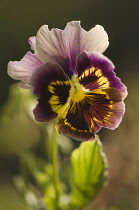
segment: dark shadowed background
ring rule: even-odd
[[[39,28],[44,24],[48,24],[50,29],[54,27],[64,29],[66,23],[72,20],[81,20],[82,28],[89,30],[97,24],[102,25],[108,34],[110,45],[104,54],[112,60],[116,67],[116,75],[121,78],[128,88],[129,95],[125,101],[126,105],[126,113],[120,127],[114,131],[103,129],[100,134],[109,163],[109,186],[105,189],[97,196],[95,201],[90,205],[90,209],[129,210],[139,210],[139,184],[138,180],[139,174],[139,102],[139,0],[80,0],[43,0],[39,1],[35,0],[0,0],[0,88],[0,117],[3,113],[3,107],[7,100],[10,85],[15,82],[7,74],[7,64],[9,61],[20,60],[29,49],[28,38],[31,36],[35,36]],[[25,203],[17,193],[12,183],[12,177],[18,172],[18,167],[12,143],[6,140],[0,135],[4,139],[0,139],[0,200],[0,209],[5,210],[27,209],[21,206]],[[20,139],[14,144],[21,149],[22,143]],[[19,135],[16,129],[16,120],[13,124],[15,127],[15,136]],[[5,132],[12,128],[7,124]],[[3,144],[5,140],[6,146]],[[2,132],[2,126],[0,132]],[[9,204],[8,207],[7,200]]]

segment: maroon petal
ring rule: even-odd
[[[109,88],[107,89],[99,89],[94,91],[88,92],[84,92],[84,97],[83,99],[79,101],[71,100],[70,106],[68,110],[68,111],[63,118],[61,117],[58,123],[57,128],[59,134],[63,134],[76,139],[79,140],[83,141],[92,139],[93,140],[95,136],[95,133],[99,131],[101,127],[106,127],[111,129],[115,129],[118,126],[121,121],[122,117],[124,113],[124,104],[122,100],[122,97],[119,91],[113,88]]]
[[[57,125],[57,130],[60,136],[60,134],[62,134],[74,139],[81,141],[94,140],[95,140],[95,132],[91,132],[84,130],[80,130],[76,128],[72,128],[71,125],[67,125],[65,124],[65,120],[61,118],[60,119]],[[80,122],[79,120],[78,123]]]
[[[105,89],[98,89],[91,92],[92,96],[93,97],[88,98],[88,102],[91,106],[89,111],[90,117],[91,115],[93,120],[98,126],[99,128],[104,127],[112,129],[114,129],[118,127],[121,121],[125,111],[125,106],[123,101],[122,100],[122,96],[120,92],[117,89],[113,88],[107,88]]]

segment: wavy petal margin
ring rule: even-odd
[[[78,55],[84,50],[89,51],[96,51],[101,52],[101,53],[105,51],[109,44],[108,40],[108,36],[103,27],[99,25],[97,25],[89,31],[88,32],[83,29],[80,24],[80,21],[72,21],[68,23],[67,24],[64,30],[56,29],[49,30],[47,25],[43,25],[39,30],[36,37],[36,46],[38,54],[39,57],[42,62],[54,62],[61,66],[64,70],[67,75],[69,76],[74,73],[76,73],[75,68],[76,63],[75,60]]]
[[[26,84],[30,83],[30,79],[34,70],[40,67],[43,63],[38,59],[36,55],[31,53],[32,52],[27,52],[25,56],[20,60],[22,61],[13,61],[15,62],[10,61],[8,64],[8,72],[9,76],[16,80],[21,80],[24,84],[25,82],[25,87],[26,85]],[[23,85],[22,87],[24,87]]]
[[[75,67],[76,63],[76,58],[83,50],[89,51],[93,51],[104,52],[109,45],[108,38],[107,34],[102,26],[97,25],[88,32],[83,29],[80,24],[80,21],[72,21],[66,24],[65,30],[55,29],[49,30],[47,25],[42,26],[39,30],[36,37],[29,37],[29,43],[34,54],[28,51],[21,61],[9,62],[8,67],[8,75],[14,79],[24,81],[22,87],[25,87],[29,82],[33,71],[44,63],[49,62],[55,63],[62,67],[67,76],[71,78],[73,74],[77,74]]]

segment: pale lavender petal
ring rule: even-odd
[[[34,71],[36,69],[42,65],[42,62],[35,56],[37,55],[30,53],[32,52],[27,52],[26,54],[21,61],[13,61],[15,62],[10,61],[8,64],[8,72],[9,76],[16,80],[20,80],[24,82],[25,83],[29,83],[30,81],[30,77],[31,79],[32,74]]]
[[[63,38],[63,31],[59,29],[52,29],[50,32],[47,25],[45,25],[41,27],[37,34],[36,39],[36,46],[38,54],[38,56],[42,62],[47,63],[45,62],[50,62],[55,63],[61,66],[64,70],[66,74],[70,77],[74,73],[75,69],[72,64],[71,59],[70,61],[70,56],[67,51],[69,51],[68,50],[66,42],[68,42],[68,36],[66,40],[64,36]],[[75,62],[75,57],[74,59],[74,64]]]
[[[29,40],[28,40],[32,50],[35,52],[36,52],[36,37],[34,36],[32,37],[30,37]]]
[[[97,25],[89,31],[84,33],[81,39],[81,51],[97,51],[101,53],[103,53],[107,48],[109,44],[108,37],[107,33],[106,32],[102,26],[98,25]]]
[[[42,62],[54,62],[60,65],[65,71],[65,73],[70,75],[69,71],[71,71],[71,74],[76,73],[75,68],[75,60],[78,54],[79,55],[83,50],[90,51],[94,51],[104,52],[104,51],[108,46],[108,37],[102,26],[97,25],[88,32],[83,29],[80,25],[80,21],[73,21],[68,23],[64,30],[56,29],[49,30],[47,25],[42,26],[39,30],[36,37],[36,46],[38,54],[39,57]]]

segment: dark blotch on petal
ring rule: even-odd
[[[69,92],[71,87],[70,84],[65,84],[64,82],[60,84],[59,85],[56,81],[54,84],[51,84],[51,87],[53,87],[55,91],[55,95],[56,95],[59,97],[59,101],[61,105],[64,105],[66,103],[69,96]]]
[[[47,86],[53,81],[59,80],[62,81],[67,81],[68,79],[68,78],[61,67],[56,64],[52,63],[46,63],[36,70],[35,71],[32,76],[31,80],[31,84],[33,91],[34,94],[37,95],[41,95],[45,94],[46,89],[47,91]]]

